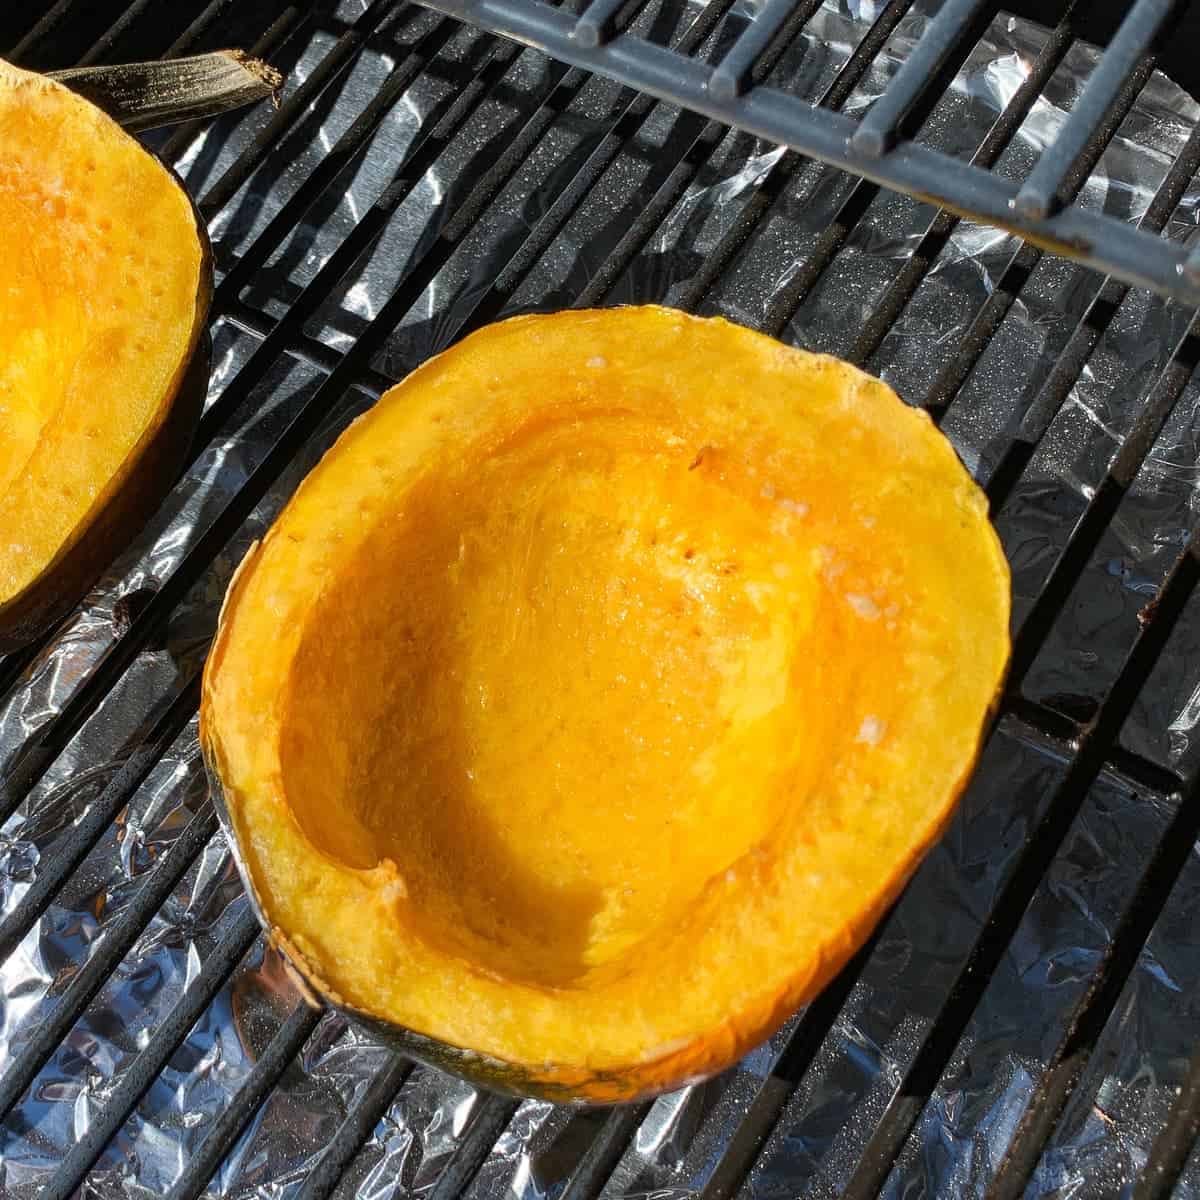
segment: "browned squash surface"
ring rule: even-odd
[[[854,952],[945,824],[970,770],[1007,662],[1009,578],[982,496],[931,422],[865,373],[731,325],[650,307],[517,318],[484,330],[418,370],[347,431],[303,485],[231,587],[205,681],[201,735],[259,902],[295,961],[320,990],[396,1030],[425,1036],[416,1049],[493,1083],[564,1099],[623,1100],[725,1067],[819,990]]]
[[[211,284],[206,245],[189,198],[171,174],[99,109],[55,82],[0,62],[0,650],[9,648],[69,607],[172,482],[203,397],[203,383],[184,388],[201,337]]]

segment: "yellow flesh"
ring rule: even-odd
[[[330,581],[296,661],[281,760],[292,810],[312,840],[357,867],[396,863],[424,932],[501,974],[543,983],[564,983],[628,951],[658,926],[682,918],[703,886],[765,837],[787,807],[778,782],[798,768],[793,710],[808,681],[799,649],[813,616],[813,579],[782,534],[761,537],[759,504],[712,488],[710,466],[689,470],[685,450],[660,438],[630,436],[629,419],[601,418],[546,427],[457,477],[419,489],[401,521],[378,527],[358,564]],[[345,677],[378,680],[335,747],[322,733],[339,720]],[[371,564],[405,564],[403,584],[393,574],[385,594],[361,572]],[[348,622],[344,615],[368,594],[377,610],[369,624]]]
[[[840,363],[793,351],[734,327],[652,308],[521,319],[487,330],[416,373],[351,429],[306,482],[234,588],[206,681],[204,729],[265,908],[314,970],[341,996],[385,1019],[562,1078],[673,1057],[690,1071],[721,1063],[824,981],[852,951],[945,821],[971,761],[1007,656],[1007,571],[979,495],[939,433],[880,384]]]
[[[99,110],[55,83],[0,62],[0,427],[0,604],[21,593],[73,538],[105,496],[132,451],[157,428],[192,341],[202,252],[187,197],[158,163]]]

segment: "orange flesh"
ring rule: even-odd
[[[0,62],[0,288],[0,604],[20,594],[85,527],[89,516],[119,482],[123,464],[160,423],[193,339],[202,252],[189,201],[163,168],[99,110],[55,83]]]
[[[398,523],[383,525],[321,597],[294,669],[281,758],[292,810],[312,840],[356,868],[394,861],[427,935],[506,976],[560,985],[634,950],[658,925],[682,919],[704,885],[766,837],[786,811],[785,778],[794,787],[801,745],[793,735],[793,714],[811,680],[799,648],[809,633],[815,597],[804,555],[780,533],[763,536],[762,501],[712,484],[714,463],[690,471],[684,450],[617,417],[543,426],[462,473],[426,483]],[[380,563],[405,563],[405,585],[372,600],[387,609],[368,625],[347,621]],[[380,680],[333,748],[325,733],[338,718],[344,677]]]
[[[652,308],[517,319],[477,335],[412,376],[350,430],[310,477],[233,587],[206,678],[203,730],[263,906],[323,986],[373,1014],[610,1099],[724,1065],[817,989],[853,952],[944,824],[969,769],[1007,658],[1007,571],[979,494],[930,422],[861,373],[730,326]]]

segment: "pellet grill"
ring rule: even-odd
[[[186,477],[78,611],[36,647],[0,661],[0,1196],[547,1197],[1195,1196],[1200,1193],[1200,858],[1200,540],[1200,331],[1192,325],[1200,300],[1200,10],[1163,1],[1002,6],[977,0],[454,0],[309,3],[251,0],[9,0],[0,13],[0,53],[32,69],[176,56],[231,44],[251,48],[287,73],[281,103],[145,136],[188,183],[212,232],[218,271],[210,400]],[[511,312],[640,300],[718,313],[863,365],[934,415],[987,492],[1014,571],[1015,655],[1006,698],[959,816],[871,941],[821,998],[724,1077],[632,1108],[586,1111],[494,1097],[392,1055],[338,1017],[306,1006],[248,912],[208,800],[196,743],[198,675],[230,571],[325,446],[391,382],[471,328]]]

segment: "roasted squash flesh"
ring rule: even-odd
[[[82,537],[131,472],[141,451],[165,424],[202,330],[207,298],[207,255],[190,201],[170,173],[97,108],[56,83],[0,62],[0,547],[0,617]],[[61,579],[61,588],[68,591],[76,580]]]
[[[380,1019],[510,1064],[526,1082],[594,1100],[622,1099],[727,1065],[844,964],[944,825],[971,765],[1007,660],[1008,575],[981,496],[931,422],[860,371],[728,325],[650,307],[514,319],[478,334],[416,372],[347,432],[302,487],[232,587],[206,677],[202,733],[260,903],[298,962],[323,990]]]
[[[623,415],[600,413],[590,419],[553,414],[413,490],[400,520],[383,522],[320,598],[293,667],[280,762],[292,812],[310,840],[355,869],[394,862],[423,935],[502,975],[535,984],[586,986],[643,952],[646,939],[688,921],[708,885],[769,836],[787,816],[788,780],[809,772],[793,728],[792,703],[816,682],[798,649],[810,635],[815,606],[811,577],[782,530],[763,535],[759,502],[748,491],[713,487],[720,452],[693,470],[668,431]],[[347,723],[345,684],[353,678],[379,680]],[[374,568],[381,561],[407,564],[403,587]],[[345,729],[334,749],[329,729]]]

